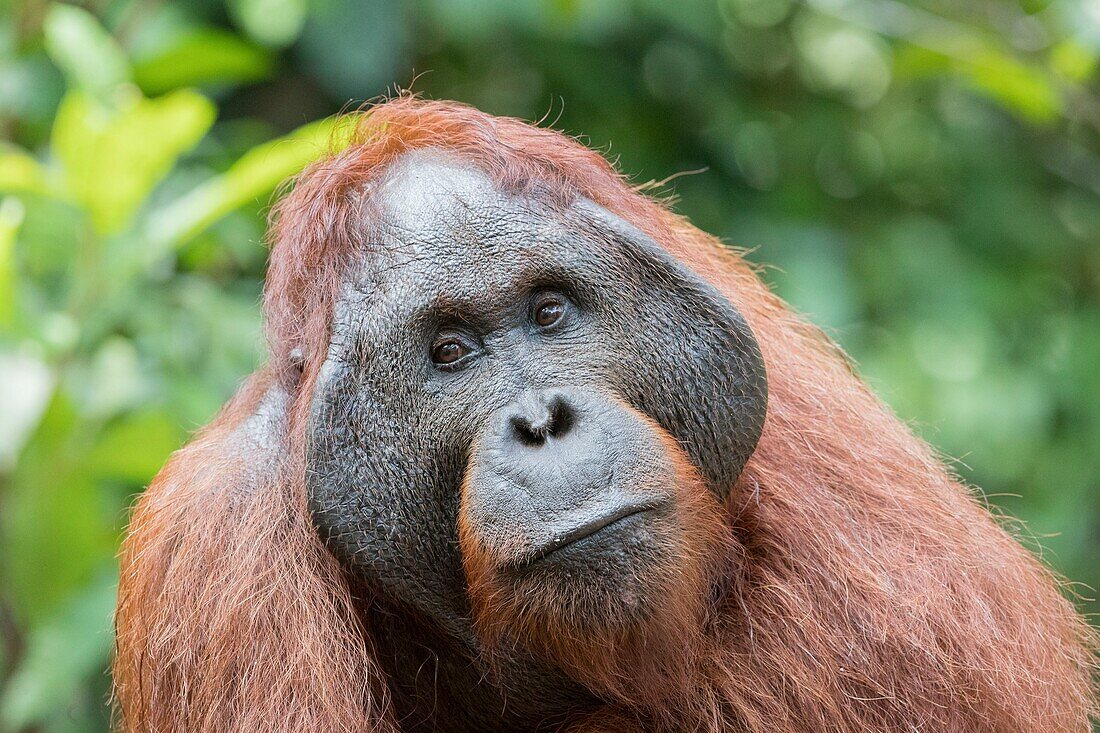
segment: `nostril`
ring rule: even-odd
[[[565,437],[575,424],[575,411],[562,395],[554,395],[547,401],[541,400],[509,418],[509,423],[513,436],[524,445],[535,447],[543,445],[547,439]]]
[[[574,411],[562,395],[554,395],[548,407],[548,421],[546,430],[551,437],[562,437],[568,433],[573,426],[575,420]]]
[[[542,444],[545,440],[545,431],[536,426],[533,422],[524,416],[512,416],[509,422],[515,436],[522,444],[530,446],[537,446]]]

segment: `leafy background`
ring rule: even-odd
[[[277,183],[324,149],[333,114],[400,85],[530,119],[545,117],[613,157],[638,183],[688,172],[669,185],[696,224],[752,251],[780,292],[834,335],[881,394],[1001,508],[1020,518],[1048,561],[1071,579],[1095,588],[1100,581],[1100,116],[1096,66],[1100,45],[1100,5],[1094,0],[632,0],[174,0],[97,0],[81,5],[0,1],[0,730],[79,731],[105,729],[116,549],[130,503],[171,452],[211,415],[262,357],[258,301],[265,258],[263,221]]]

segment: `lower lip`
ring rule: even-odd
[[[611,529],[640,515],[655,510],[654,506],[642,506],[627,511],[619,515],[614,515],[607,521],[603,523],[596,523],[587,531],[568,538],[559,544],[555,544],[541,548],[533,554],[530,562],[533,563],[546,558],[561,550],[571,547],[577,543]]]

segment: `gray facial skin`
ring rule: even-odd
[[[307,460],[307,494],[315,525],[369,607],[368,615],[404,726],[449,724],[460,730],[531,729],[598,703],[574,683],[517,650],[503,674],[487,675],[472,627],[457,527],[464,478],[470,516],[488,542],[514,553],[513,564],[526,573],[539,573],[541,562],[573,563],[596,582],[629,582],[629,563],[644,561],[623,547],[644,547],[648,519],[674,510],[654,436],[659,428],[677,440],[715,494],[721,496],[731,488],[759,439],[767,401],[764,368],[754,336],[730,303],[639,231],[590,201],[579,200],[560,212],[538,198],[504,193],[472,165],[435,150],[404,155],[369,192],[364,225],[372,249],[348,276],[334,318],[327,357],[313,394]],[[556,304],[554,323],[540,326],[537,315],[547,303]],[[434,363],[441,349],[452,362]]]

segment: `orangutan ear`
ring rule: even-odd
[[[369,654],[370,646],[335,560],[323,549],[306,516],[299,460],[291,456],[287,417],[291,397],[266,371],[253,376],[198,438],[174,456],[137,503],[121,553],[121,573],[116,621],[117,644],[113,670],[115,704],[124,730],[269,730],[274,721],[289,730],[386,730],[380,705],[382,678]]]
[[[639,409],[654,418],[680,442],[707,479],[712,490],[721,497],[730,490],[755,449],[763,427],[768,401],[767,376],[759,345],[743,315],[715,287],[671,255],[648,235],[595,203],[583,202],[578,207],[590,236],[600,237],[608,263],[600,268],[606,301],[614,303],[613,319],[627,326],[615,336],[632,345],[634,356],[617,377],[626,396]]]

